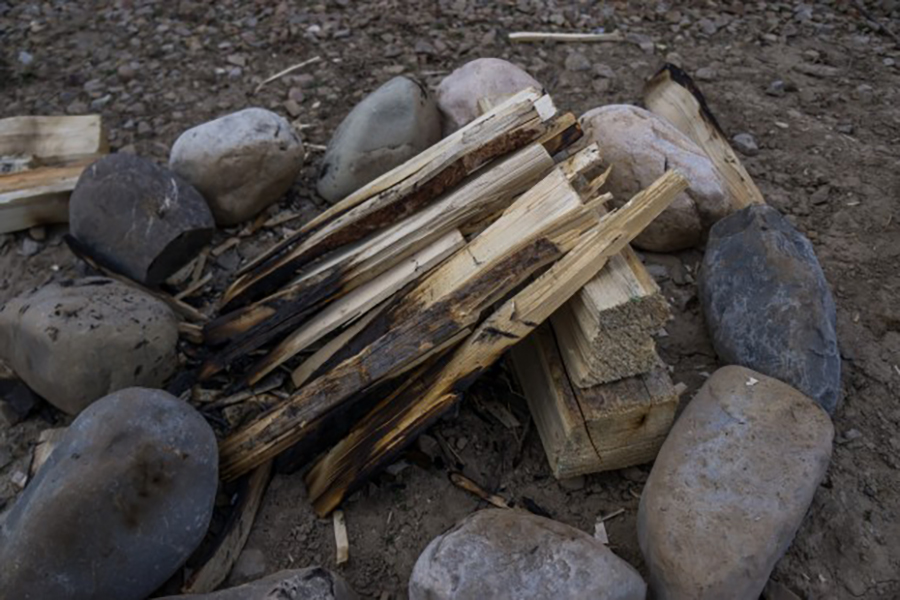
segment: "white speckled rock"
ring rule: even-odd
[[[701,243],[706,230],[714,223],[734,211],[714,165],[697,145],[668,122],[644,109],[628,105],[610,105],[588,111],[580,119],[585,134],[578,146],[594,142],[598,143],[604,163],[613,167],[607,187],[615,196],[617,203],[623,203],[661,176],[667,168],[678,169],[689,181],[690,187],[676,198],[670,206],[635,239],[634,245],[648,251],[667,252],[690,248]]]
[[[79,415],[18,499],[0,528],[0,598],[14,600],[143,600],[174,574],[202,541],[211,519],[218,482],[218,448],[212,429],[194,408],[163,391],[131,387],[98,400]]]
[[[743,367],[729,366],[715,372],[684,410],[660,450],[642,494],[638,516],[638,539],[648,568],[651,593],[658,600],[757,600],[776,564],[791,543],[824,476],[830,461],[833,427],[829,417],[817,403],[786,384]]]
[[[317,191],[328,202],[334,203],[411,158],[440,140],[440,115],[432,98],[421,84],[411,79],[402,76],[391,79],[358,103],[341,123],[328,144],[317,183]]]
[[[521,68],[505,60],[494,58],[480,58],[469,62],[455,70],[441,81],[437,89],[436,95],[438,107],[442,114],[443,130],[445,136],[473,121],[481,114],[478,104],[479,99],[484,98],[493,103],[530,87],[542,89],[542,85]]]
[[[193,185],[206,199],[218,224],[225,226],[233,225],[251,218],[282,197],[292,185],[304,162],[305,153],[301,138],[286,119],[272,112],[261,108],[248,108],[199,125],[183,133],[173,145],[170,156],[170,168]]]
[[[70,414],[77,414],[97,399],[118,390],[132,386],[161,387],[177,369],[178,320],[166,304],[139,290],[102,277],[92,277],[65,284],[50,284],[32,293],[14,298],[0,309],[0,355],[28,386],[58,408]]]
[[[618,557],[606,546],[586,533],[559,522],[517,510],[489,509],[474,513],[446,533],[433,540],[421,554],[413,570],[409,585],[409,600],[467,600],[471,599],[514,600],[584,600],[645,600],[646,585],[636,570]]]

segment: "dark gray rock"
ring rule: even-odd
[[[420,83],[401,76],[392,79],[370,94],[355,106],[339,126],[329,143],[323,161],[317,186],[318,193],[328,201],[334,203],[436,143],[441,137],[440,115],[432,98]]]
[[[177,367],[178,319],[165,303],[146,293],[104,277],[91,277],[71,282],[48,285],[34,292],[14,298],[0,308],[0,355],[26,384],[56,407],[70,414],[77,414],[95,400],[118,390],[133,386],[160,387],[173,375]]]
[[[0,596],[18,600],[143,600],[181,566],[204,538],[212,513],[218,481],[216,439],[207,422],[189,405],[160,390],[129,388],[110,395],[92,404],[70,425],[61,441],[17,501],[0,528]]]
[[[292,185],[304,162],[305,152],[300,136],[283,117],[263,108],[247,108],[189,129],[178,138],[172,148],[170,158],[170,168],[201,192],[209,204],[217,223],[224,226],[234,225],[251,218],[282,197]]]
[[[614,554],[608,547],[586,533],[559,522],[517,510],[489,509],[474,513],[446,533],[432,541],[418,558],[409,583],[409,600],[456,600],[489,598],[493,600],[550,599],[645,600],[646,585],[636,570]]]
[[[755,139],[750,133],[739,133],[732,138],[732,142],[735,149],[747,156],[756,156],[759,152],[759,148]]]
[[[172,172],[140,157],[118,153],[99,159],[83,172],[70,198],[69,210],[70,230],[78,244],[99,262],[139,282],[153,285],[163,281],[195,257],[211,239],[215,225],[210,210],[202,196],[189,184]]]
[[[831,415],[839,402],[841,364],[836,335],[835,305],[828,285],[810,242],[801,234],[775,209],[769,206],[752,206],[737,212],[719,221],[711,230],[699,277],[699,295],[714,348],[723,362],[745,366],[790,384],[815,400]]]
[[[285,570],[251,583],[207,594],[169,596],[158,600],[358,600],[358,596],[342,577],[328,570],[318,567],[311,567],[305,569]]]
[[[777,561],[784,555],[799,528],[830,462],[834,429],[828,416],[815,402],[787,384],[742,367],[728,366],[715,372],[693,398],[674,425],[659,452],[641,496],[637,520],[638,540],[647,566],[652,597],[658,600],[758,600]]]

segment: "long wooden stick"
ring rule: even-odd
[[[532,89],[523,91],[498,107],[352,194],[302,228],[300,232],[265,255],[260,263],[242,276],[227,290],[224,301],[228,305],[245,304],[275,292],[292,279],[299,269],[324,253],[360,239],[414,213],[485,164],[498,157],[523,147],[543,135],[548,129],[547,123],[556,111],[549,98]]]
[[[588,42],[592,43],[603,42],[619,42],[624,41],[624,37],[620,31],[605,33],[569,33],[547,32],[513,32],[508,35],[510,42],[542,42],[546,41],[565,42]]]
[[[425,384],[410,387],[411,392],[381,403],[364,418],[347,437],[314,465],[306,479],[316,512],[323,516],[334,509],[348,492],[380,468],[456,402],[477,376],[501,356],[504,351],[534,330],[598,272],[610,257],[616,254],[666,208],[689,183],[677,172],[669,171],[620,209],[605,216],[596,227],[582,235],[576,247],[536,280],[502,305],[456,350],[447,365],[424,376]]]

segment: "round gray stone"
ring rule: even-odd
[[[832,295],[811,243],[774,208],[763,205],[745,208],[720,221],[711,230],[698,281],[699,296],[714,348],[723,362],[745,366],[790,384],[817,401],[831,415],[839,402],[841,363],[836,334],[836,313]]]
[[[646,585],[636,570],[618,557],[606,546],[586,533],[559,522],[517,510],[489,509],[474,513],[446,533],[431,542],[417,560],[409,584],[409,600],[456,600],[480,598],[497,600],[548,599],[645,600]]]
[[[652,596],[658,600],[758,600],[774,566],[789,547],[828,468],[834,431],[828,415],[813,401],[785,383],[742,367],[728,366],[715,372],[683,411],[660,450],[641,496],[638,515],[638,540],[647,565]]]
[[[177,369],[178,319],[166,304],[146,293],[107,278],[92,277],[71,282],[48,285],[34,292],[14,298],[0,309],[0,355],[28,386],[59,409],[71,414],[77,414],[97,399],[115,391],[132,386],[161,387]]]
[[[234,225],[251,218],[281,198],[293,184],[304,162],[305,152],[300,136],[284,118],[268,110],[260,108],[248,108],[197,126],[183,133],[172,147],[169,165],[172,170],[194,186],[207,200],[217,223],[224,226]]]
[[[0,588],[4,597],[20,600],[143,600],[173,574],[200,544],[210,522],[218,483],[218,456],[215,436],[206,421],[189,405],[160,390],[130,387],[100,399],[75,418],[58,446],[21,495],[0,528]]]
[[[437,142],[441,136],[440,116],[434,102],[424,87],[416,81],[400,76],[392,79],[370,94],[355,106],[339,126],[329,143],[323,161],[317,185],[318,192],[325,200],[334,203],[411,158]]]
[[[82,173],[70,198],[69,211],[70,231],[79,244],[99,262],[139,282],[152,285],[160,283],[194,258],[204,246],[211,241],[215,224],[205,200],[193,187],[176,174],[145,159],[129,154],[113,154],[98,160]]]

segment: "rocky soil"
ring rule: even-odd
[[[560,108],[580,114],[603,104],[639,102],[642,82],[668,59],[693,73],[726,133],[740,137],[744,163],[769,201],[812,241],[837,304],[837,333],[842,360],[843,400],[834,413],[835,441],[831,465],[793,545],[772,576],[805,599],[897,598],[900,593],[900,316],[900,209],[900,110],[900,52],[878,23],[900,33],[900,7],[892,1],[869,2],[871,22],[849,2],[791,3],[695,2],[663,3],[442,0],[426,3],[339,0],[316,3],[248,1],[197,2],[20,0],[0,4],[0,115],[103,113],[114,151],[136,153],[164,164],[177,137],[190,127],[251,105],[270,109],[291,121],[314,150],[281,206],[311,214],[327,204],[314,192],[321,151],[339,122],[363,96],[398,74],[416,76],[433,88],[451,70],[476,57],[493,56],[514,61],[545,85]],[[492,491],[592,534],[597,517],[624,508],[624,514],[605,522],[613,551],[646,574],[637,540],[636,513],[649,466],[559,483],[551,475],[533,427],[505,428],[484,407],[502,401],[526,424],[528,411],[502,366],[483,379],[454,419],[445,419],[431,433],[451,445],[466,475]],[[403,461],[344,503],[351,544],[351,562],[337,569],[364,598],[404,598],[415,560],[429,542],[483,503],[452,485],[441,467],[424,469]],[[331,522],[314,517],[299,476],[275,477],[247,547],[263,552],[266,573],[314,565],[335,568]],[[676,317],[659,340],[663,355],[691,396],[718,365],[700,313],[695,277],[702,254],[697,250],[645,257],[672,302]],[[61,240],[64,228],[51,228],[45,240],[25,233],[0,237],[0,302],[47,282],[78,276],[81,269]],[[69,421],[49,407],[20,425],[0,428],[0,510],[16,496],[39,430]],[[506,33],[517,30],[592,30],[599,27],[624,31],[628,42],[598,45],[508,44]],[[221,289],[242,258],[253,257],[288,226],[261,233],[216,258],[214,287]],[[262,79],[317,54],[323,60],[253,92]]]

